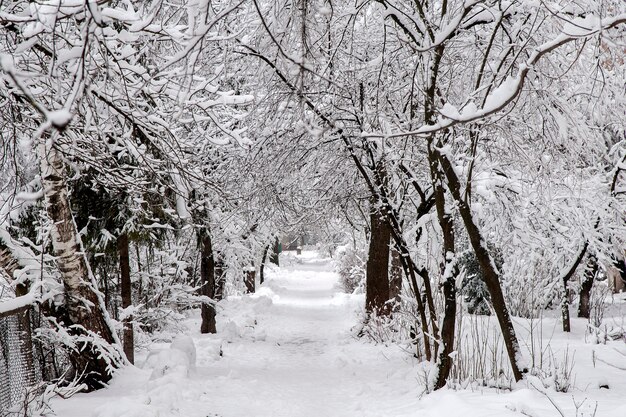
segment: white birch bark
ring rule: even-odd
[[[53,145],[53,139],[59,132],[55,131],[43,136],[37,149],[40,165],[41,177],[47,214],[51,220],[50,237],[58,268],[61,274],[64,287],[66,300],[65,305],[68,323],[65,325],[81,325],[86,331],[98,334],[103,340],[115,347],[116,351],[120,352],[121,345],[104,304],[103,298],[97,288],[97,284],[88,263],[70,206],[65,174],[65,164],[59,152]],[[75,357],[75,366],[79,372],[86,370],[94,376],[94,383],[107,381],[110,377],[111,365],[97,353],[90,354],[91,349],[81,349],[80,356]],[[124,362],[124,354],[119,354],[119,361]]]

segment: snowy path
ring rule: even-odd
[[[355,324],[355,303],[337,288],[337,275],[329,270],[329,264],[312,258],[307,262],[286,267],[284,272],[268,282],[267,289],[260,289],[259,294],[270,293],[274,301],[267,310],[257,316],[258,326],[265,332],[263,341],[248,342],[244,340],[224,345],[224,358],[200,371],[215,378],[212,388],[206,395],[207,409],[222,416],[273,416],[278,417],[313,416],[383,415],[390,411],[399,394],[387,384],[398,379],[389,373],[389,350],[355,341],[350,330]],[[405,353],[397,350],[396,360],[410,360]],[[202,351],[202,341],[198,341],[198,350]],[[199,366],[204,366],[200,357]]]
[[[396,344],[378,345],[357,339],[352,335],[364,297],[342,293],[337,284],[338,277],[332,270],[330,263],[306,252],[297,262],[293,256],[284,258],[286,265],[269,271],[267,282],[252,296],[232,297],[221,302],[218,314],[218,335],[199,335],[199,318],[191,317],[186,324],[197,348],[197,366],[188,372],[171,372],[157,378],[151,377],[152,369],[141,369],[145,355],[139,355],[138,367],[128,367],[116,375],[109,388],[88,394],[79,394],[66,401],[56,400],[52,404],[58,417],[457,417],[510,417],[563,417],[549,399],[530,386],[542,387],[542,382],[533,377],[521,383],[511,392],[478,386],[458,391],[446,389],[420,397],[423,390],[424,370],[409,354]],[[623,341],[605,345],[584,343],[584,321],[574,320],[574,332],[567,334],[554,333],[549,339],[556,355],[561,355],[564,348],[576,355],[577,372],[574,388],[566,394],[550,392],[550,398],[558,402],[566,417],[626,417],[623,395],[626,384],[620,369],[596,361],[597,357],[619,365],[626,355]],[[167,353],[169,343],[154,343],[150,349]],[[559,323],[545,319],[546,334]],[[611,390],[599,388],[598,381],[610,381]]]
[[[294,262],[270,273],[268,282],[251,297],[228,299],[219,315],[218,335],[201,335],[196,332],[200,325],[197,319],[189,321],[197,351],[197,367],[187,378],[167,376],[151,382],[149,370],[133,368],[122,371],[109,388],[92,394],[80,394],[68,401],[56,402],[55,407],[58,416],[137,417],[162,416],[207,417],[287,417],[394,416],[414,415],[418,398],[417,381],[412,357],[397,346],[387,347],[364,343],[353,337],[353,328],[357,321],[356,313],[363,302],[362,296],[350,296],[341,292],[337,284],[338,277],[329,262],[306,254],[298,263]],[[221,346],[223,356],[216,355]]]

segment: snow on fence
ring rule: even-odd
[[[10,407],[17,403],[29,387],[33,386],[37,381],[34,358],[31,322],[31,306],[24,306],[0,313],[0,415],[4,415]]]

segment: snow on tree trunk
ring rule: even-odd
[[[259,284],[263,284],[265,280],[264,270],[268,255],[269,250],[271,245],[267,245],[264,249],[259,269],[259,280],[260,278]]]
[[[443,184],[445,178],[435,155],[432,151],[432,143],[429,143],[429,161],[438,221],[441,229],[443,241],[443,254],[444,262],[442,270],[442,284],[444,299],[444,315],[441,330],[441,343],[438,359],[438,371],[434,389],[440,389],[445,385],[452,366],[451,354],[454,348],[456,317],[456,280],[458,273],[455,257],[455,234],[452,214],[446,209],[446,196]]]
[[[5,273],[7,278],[12,281],[14,277],[13,276],[14,273],[20,266],[18,259],[14,256],[9,247],[4,244],[0,237],[0,267]]]
[[[561,302],[562,324],[564,332],[570,332],[571,328],[570,323],[570,315],[569,310],[570,300],[569,287],[568,283],[573,276],[577,268],[582,261],[587,251],[589,245],[589,241],[585,241],[584,245],[579,252],[577,257],[567,271],[562,275],[561,280],[563,284],[561,298],[562,298]]]
[[[276,237],[274,242],[273,249],[270,255],[270,262],[276,264],[274,265],[280,266],[279,257],[280,249],[280,242],[278,237]]]
[[[586,267],[583,276],[583,280],[580,287],[579,296],[579,305],[577,314],[579,318],[590,318],[591,296],[591,292],[596,274],[598,270],[598,264],[595,256],[591,255],[588,259]]]
[[[129,244],[128,234],[122,233],[118,238],[117,243],[120,268],[121,305],[124,310],[132,306],[132,285],[130,275]],[[124,320],[123,341],[123,346],[126,357],[131,364],[134,364],[134,333],[132,321],[133,315],[127,315]]]
[[[394,301],[393,311],[397,311],[399,308],[401,299],[400,297],[402,289],[402,268],[399,251],[395,247],[391,249],[391,258],[389,276],[390,274],[389,295],[389,299]]]
[[[244,270],[244,282],[246,289],[246,293],[254,293],[255,291],[255,287],[256,271],[254,266],[251,266]]]
[[[569,312],[569,288],[567,280],[563,280],[563,287],[561,297],[561,320],[563,323],[563,332],[569,333],[572,329],[570,321]]]
[[[479,228],[475,221],[470,207],[461,195],[461,185],[458,177],[451,163],[446,156],[434,149],[446,176],[450,191],[458,206],[459,211],[472,246],[484,275],[485,283],[490,294],[493,307],[500,327],[515,380],[518,381],[522,379],[525,369],[521,364],[521,353],[518,340],[505,301],[500,282],[499,273],[490,255]]]
[[[114,361],[109,363],[93,342],[94,333],[107,343],[120,345],[114,331],[95,281],[88,264],[70,207],[65,175],[65,165],[59,153],[52,145],[51,138],[43,138],[38,150],[46,210],[51,221],[50,236],[53,250],[64,286],[65,298],[64,312],[62,320],[69,329],[70,334],[81,337],[77,349],[70,351],[70,359],[77,376],[82,375],[83,382],[91,389],[97,389],[111,379],[112,368],[120,365]]]
[[[561,305],[562,328],[564,332],[571,332],[571,327],[569,309],[570,302],[569,295],[568,280],[563,279],[563,283]]]
[[[223,255],[218,252],[214,258],[215,264],[214,270],[215,286],[215,295],[214,300],[218,301],[223,299],[225,295],[226,274],[225,268],[225,264],[224,260]]]

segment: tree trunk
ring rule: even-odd
[[[122,310],[132,306],[132,286],[130,274],[129,241],[127,233],[122,233],[118,238],[117,242],[120,270],[121,304]],[[126,357],[131,364],[134,364],[134,344],[133,315],[128,315],[123,321],[124,328],[123,331],[123,346]]]
[[[619,293],[623,292],[626,288],[626,260],[619,258],[613,263],[613,267],[607,271],[607,275],[609,279],[609,284],[611,288],[614,293]]]
[[[408,280],[414,293],[417,306],[424,347],[424,351],[427,362],[432,359],[432,355],[430,347],[430,336],[428,333],[428,323],[426,315],[426,308],[422,299],[420,289],[417,283],[416,272],[413,263],[409,261],[410,255],[405,255],[408,251],[405,244],[400,237],[395,237],[395,242],[397,249],[399,246],[400,260],[404,273]],[[417,349],[416,356],[421,357],[419,350],[419,345],[416,339],[416,347]],[[425,279],[428,279],[427,272],[425,272],[426,276]],[[400,246],[401,244],[405,246]]]
[[[224,261],[222,256],[218,251],[215,259],[215,269],[214,267],[215,275],[215,295],[214,300],[218,301],[223,299],[225,295],[225,276]]]
[[[65,316],[63,320],[70,334],[92,338],[91,332],[97,334],[107,343],[119,346],[119,341],[113,329],[101,296],[97,289],[97,285],[87,262],[70,207],[64,171],[65,167],[60,155],[53,146],[45,146],[51,139],[43,138],[38,150],[46,210],[51,222],[50,234],[53,250],[64,286],[65,296]],[[97,346],[87,341],[80,341],[76,350],[70,350],[70,359],[77,375],[83,375],[82,380],[91,389],[101,388],[102,384],[110,380],[112,368],[122,364],[114,362],[110,364],[103,358]]]
[[[264,269],[268,254],[270,246],[268,244],[264,249],[260,266],[259,271],[260,278],[259,284],[263,284],[265,280],[264,275]]]
[[[446,155],[441,154],[433,147],[435,153],[444,171],[451,194],[458,204],[459,211],[474,251],[484,275],[485,283],[490,294],[493,307],[500,326],[515,380],[520,381],[526,371],[520,364],[521,353],[516,335],[503,295],[498,272],[486,246],[480,230],[475,222],[469,206],[461,195],[461,187],[458,177]]]
[[[251,266],[245,270],[244,273],[244,282],[246,289],[246,293],[254,293],[255,291],[255,287],[256,271],[254,266]]]
[[[399,253],[399,259],[404,273],[414,293],[419,315],[424,347],[424,351],[427,361],[431,360],[430,338],[434,336],[435,340],[438,336],[438,330],[436,322],[436,314],[434,310],[434,305],[428,273],[424,268],[418,269],[411,257],[407,244],[401,231],[401,226],[397,215],[390,204],[384,185],[384,171],[379,172],[379,184],[372,191],[374,198],[379,199],[386,209],[386,214],[385,219],[389,225],[391,234],[396,248]],[[430,314],[430,321],[432,328],[429,334],[428,321],[426,314],[426,306],[423,301],[422,294],[418,285],[416,275],[419,274],[423,280],[424,284],[424,294]],[[418,219],[429,212],[433,204],[429,202],[426,202],[418,208]],[[418,350],[417,357],[421,356]],[[375,194],[378,188],[379,194]],[[434,202],[434,198],[429,200]]]
[[[280,266],[279,263],[280,243],[279,239],[277,236],[274,242],[272,253],[270,255],[270,262],[276,264],[274,265]]]
[[[585,242],[578,255],[572,264],[566,272],[561,277],[563,285],[563,291],[561,303],[562,321],[563,332],[571,332],[569,306],[570,304],[568,283],[573,276],[577,268],[583,259],[588,247],[588,241]]]
[[[583,280],[580,287],[579,297],[578,316],[580,318],[590,318],[590,295],[598,268],[597,258],[593,255],[590,255],[583,275]]]
[[[429,161],[437,214],[443,237],[443,255],[444,263],[442,267],[442,284],[444,296],[444,315],[441,330],[441,343],[438,361],[438,373],[434,388],[439,389],[445,385],[452,366],[451,354],[454,349],[455,328],[456,320],[456,279],[458,272],[455,256],[455,236],[453,220],[450,212],[446,210],[445,191],[443,184],[443,173],[435,155],[432,151],[432,143],[429,143]]]
[[[439,330],[437,324],[437,312],[435,311],[434,302],[428,271],[424,268],[418,268],[412,259],[406,242],[402,233],[402,228],[398,215],[391,206],[385,184],[385,173],[384,168],[376,168],[380,170],[378,174],[379,178],[377,183],[378,195],[374,194],[374,198],[378,199],[385,209],[385,219],[388,223],[393,240],[400,254],[400,258],[404,272],[414,292],[417,305],[422,323],[421,327],[423,331],[425,352],[428,361],[431,358],[428,338],[433,337],[436,341],[439,336]],[[431,198],[432,203],[425,201],[418,208],[417,218],[420,218],[429,212],[434,202],[434,198]],[[416,274],[419,274],[422,279],[424,286],[424,290],[423,295],[425,299],[425,306],[422,299],[422,295],[416,279]],[[426,318],[426,305],[428,308],[431,328],[430,335],[428,329],[428,322]]]
[[[371,222],[371,227],[368,257],[366,265],[366,303],[365,307],[368,314],[385,315],[389,314],[389,306],[386,304],[389,299],[389,258],[391,235],[391,231],[387,221],[382,217],[385,216],[373,208],[370,216]]]
[[[402,268],[399,251],[394,247],[392,247],[391,252],[390,274],[389,295],[389,299],[393,300],[394,304],[392,308],[394,312],[399,310],[400,305],[401,301],[402,281]]]
[[[215,276],[215,263],[213,253],[211,237],[207,230],[205,231],[201,239],[201,294],[215,300],[216,285]],[[201,308],[201,334],[212,333],[216,333],[216,311],[214,305],[203,302]]]
[[[0,236],[0,267],[4,272],[9,282],[13,282],[14,276],[13,276],[15,271],[21,267],[20,263],[17,257],[12,253],[10,248],[3,243],[3,239]]]
[[[571,332],[571,327],[569,309],[570,302],[569,301],[569,295],[568,280],[563,279],[563,291],[561,303],[562,326],[563,332]]]

